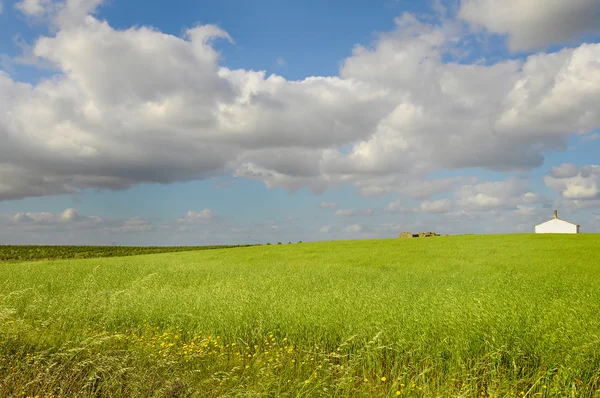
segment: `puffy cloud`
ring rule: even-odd
[[[358,224],[355,224],[348,226],[343,230],[347,233],[358,233],[362,231],[362,226]]]
[[[66,222],[71,222],[76,221],[80,218],[79,211],[75,209],[71,208],[69,208],[64,211],[60,216],[61,221]]]
[[[46,20],[58,29],[67,29],[75,27],[83,23],[89,14],[93,14],[97,8],[105,1],[103,0],[65,0],[61,1],[51,0],[22,0],[15,3],[15,8],[26,16],[35,20]]]
[[[379,196],[394,193],[416,199],[426,199],[434,195],[444,193],[459,185],[472,184],[476,183],[477,179],[473,177],[458,177],[438,179],[415,179],[411,176],[403,175],[392,175],[388,176],[365,179],[356,178],[353,184],[357,186],[360,192],[363,196],[370,197]]]
[[[214,219],[215,219],[215,214],[209,209],[205,209],[199,212],[193,211],[188,211],[184,218],[178,218],[177,222],[183,224],[205,224]]]
[[[443,199],[439,200],[427,200],[422,202],[420,206],[420,210],[424,212],[433,213],[441,213],[449,211],[451,207],[451,201],[447,199]]]
[[[349,210],[351,209],[341,209],[335,212],[336,217],[337,216],[347,217],[364,216],[372,216],[373,214],[373,210],[371,209]]]
[[[365,197],[395,193],[423,200],[461,185],[475,184],[474,178],[427,179],[426,175],[442,169],[483,168],[494,170],[526,170],[542,164],[544,151],[563,148],[570,133],[588,133],[600,126],[600,112],[594,105],[600,94],[600,44],[589,44],[551,54],[536,54],[523,61],[508,61],[487,65],[447,62],[465,33],[457,22],[447,21],[436,25],[424,23],[408,14],[396,19],[396,29],[380,36],[372,47],[357,46],[336,77],[311,77],[298,81],[254,71],[232,70],[219,65],[219,55],[211,42],[216,39],[232,40],[224,30],[212,25],[196,26],[178,38],[144,26],[119,31],[90,15],[101,2],[94,0],[69,0],[65,2],[19,2],[35,14],[35,6],[48,7],[58,29],[55,36],[40,37],[33,47],[33,55],[57,67],[59,74],[36,84],[19,83],[0,71],[0,200],[78,192],[87,188],[122,189],[142,183],[167,183],[207,178],[225,173],[263,181],[267,187],[280,186],[292,191],[306,186],[317,193],[347,185],[356,186]],[[479,197],[464,200],[473,207],[494,206],[494,195],[482,192]]]
[[[539,209],[531,206],[517,205],[517,210],[514,211],[514,214],[524,218],[530,218],[535,216],[539,213]]]
[[[572,204],[575,209],[600,209],[600,199],[596,199],[598,200],[573,200],[571,204]]]
[[[115,234],[133,233],[146,232],[150,232],[155,230],[155,226],[153,224],[151,220],[146,219],[139,217],[133,217],[123,221],[121,225],[113,226],[109,226],[101,229],[101,231],[108,233]],[[167,229],[171,226],[165,225],[161,225],[160,228],[163,229]]]
[[[596,165],[590,165],[579,168],[572,164],[566,163],[552,169],[550,175],[545,176],[544,181],[547,186],[553,189],[567,199],[578,200],[596,199],[600,198],[600,166]]]
[[[331,230],[331,226],[322,226],[319,231],[322,233],[329,233]]]
[[[23,0],[16,3],[15,8],[22,12],[26,16],[40,17],[47,13],[49,7],[52,3],[51,0]]]
[[[577,39],[586,34],[600,31],[600,2],[594,0],[462,0],[459,15],[463,19],[473,24],[483,26],[493,33],[508,35],[509,48],[513,51],[522,51],[543,48],[553,44],[568,42]]]
[[[385,209],[386,212],[404,212],[406,209],[403,204],[403,200],[398,199],[388,205]]]
[[[527,185],[527,181],[511,177],[504,181],[492,182],[485,182],[472,185],[467,185],[457,188],[455,192],[455,197],[457,205],[463,210],[470,211],[479,211],[515,209],[519,205],[538,203],[544,202],[544,198],[529,191]]]
[[[319,206],[320,208],[325,209],[337,209],[339,205],[337,203],[333,202],[321,202]]]
[[[385,209],[386,212],[391,213],[403,213],[407,214],[412,213],[445,213],[451,210],[452,203],[449,199],[431,200],[425,200],[417,207],[406,207],[402,199],[397,199],[389,204]]]
[[[42,212],[20,212],[13,215],[0,214],[0,226],[8,228],[13,233],[17,235],[21,233],[36,233],[53,232],[58,233],[72,231],[95,232],[107,234],[115,234],[131,232],[145,232],[154,230],[154,226],[151,220],[146,219],[139,217],[135,217],[127,219],[119,219],[82,215],[77,209],[69,208],[60,213]]]

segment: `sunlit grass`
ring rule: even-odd
[[[568,236],[513,235],[445,237],[426,239],[301,244],[117,258],[10,264],[0,265],[0,396],[284,396],[600,396],[600,237],[592,235]]]

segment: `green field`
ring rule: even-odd
[[[344,396],[349,397],[390,396],[600,397],[600,235],[547,236],[509,235],[503,236],[461,236],[420,239],[309,243],[121,257],[0,264],[0,396],[80,397],[275,396]]]

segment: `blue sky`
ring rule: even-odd
[[[403,231],[435,230],[444,233],[485,233],[530,232],[557,207],[564,218],[581,224],[584,232],[600,232],[600,109],[600,5],[594,0],[546,3],[542,0],[507,0],[501,4],[492,0],[266,1],[202,1],[3,0],[0,11],[0,170],[0,243],[123,244],[194,244],[275,242],[392,237]]]

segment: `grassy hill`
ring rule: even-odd
[[[107,258],[0,264],[0,396],[256,396],[599,396],[600,383],[600,235],[545,236],[541,235],[505,235],[501,236],[458,236],[421,239],[310,243]]]

